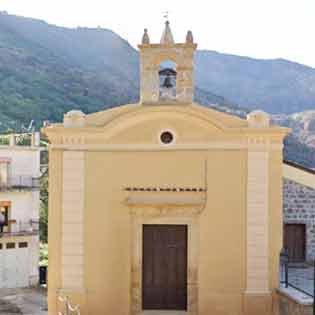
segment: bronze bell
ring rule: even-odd
[[[163,87],[168,88],[172,88],[173,86],[172,82],[171,81],[171,77],[168,75],[167,75],[164,81],[163,86]]]

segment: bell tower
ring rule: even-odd
[[[150,43],[150,39],[146,28],[142,38],[142,42],[138,47],[140,51],[140,100],[141,104],[188,104],[192,103],[194,94],[194,80],[193,76],[194,64],[194,53],[197,47],[193,40],[193,36],[191,31],[187,32],[185,43],[175,43],[173,37],[169,21],[166,20],[160,43]],[[171,64],[176,66],[170,67]]]

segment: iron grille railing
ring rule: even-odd
[[[39,189],[40,187],[40,180],[41,179],[30,176],[20,175],[22,176],[11,176],[4,182],[0,182],[0,190],[20,189]]]
[[[308,296],[313,298],[313,315],[315,315],[315,305],[314,301],[315,291],[315,260],[312,264],[308,263],[298,263],[295,261],[291,261],[287,250],[283,249],[280,255],[280,285],[283,287],[288,288],[290,287]]]
[[[31,219],[27,221],[19,221],[11,220],[9,226],[4,226],[3,228],[3,232],[0,232],[0,237],[18,236],[29,235],[37,235],[39,230],[39,222],[40,221]]]

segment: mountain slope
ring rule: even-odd
[[[212,51],[199,51],[196,55],[196,84],[201,88],[206,90],[211,89],[212,92],[223,96],[245,107],[252,108],[261,108],[270,113],[290,113],[302,111],[315,108],[315,69],[296,63],[282,59],[268,60],[261,60],[219,53]]]
[[[315,108],[315,69],[282,59],[268,60],[262,60],[225,54],[204,50],[197,51],[195,59],[196,67],[196,84],[201,89],[223,97],[227,100],[248,108],[260,108],[272,113],[292,113]],[[12,47],[22,46],[22,48],[34,53],[46,53],[46,57],[51,61],[58,57],[67,67],[73,66],[102,75],[103,79],[111,80],[113,84],[119,82],[128,90],[138,86],[139,74],[138,52],[124,40],[110,30],[98,28],[80,28],[72,29],[50,25],[43,21],[4,14],[0,14],[0,40]]]
[[[42,120],[60,120],[64,112],[72,108],[79,108],[87,112],[96,111],[106,107],[134,101],[138,98],[138,70],[138,64],[137,53],[128,43],[112,32],[107,30],[93,30],[85,29],[71,30],[53,26],[41,21],[1,14],[0,19],[0,120],[5,127],[11,126],[16,127],[33,119],[39,124]],[[107,47],[107,43],[112,44]],[[134,65],[132,60],[136,60]]]
[[[33,50],[41,51],[45,50],[49,51],[52,56],[57,56],[69,65],[76,65],[91,70],[106,69],[109,71],[124,73],[127,78],[137,79],[138,75],[138,53],[124,40],[110,30],[99,28],[85,28],[81,27],[74,29],[55,26],[40,20],[28,18],[5,14],[0,14],[0,24],[2,33],[11,33],[12,37],[23,41],[24,47],[28,46]],[[14,45],[19,44],[15,40]]]
[[[17,128],[23,123],[25,124],[34,119],[38,127],[43,120],[60,121],[64,112],[73,108],[82,110],[87,113],[130,102],[136,102],[139,98],[139,63],[138,52],[112,31],[99,28],[93,29],[83,28],[71,29],[50,25],[43,21],[4,14],[0,14],[0,122],[2,126],[2,130],[8,127]],[[229,102],[222,97],[200,89],[196,89],[196,99],[203,104],[215,103],[229,106]]]
[[[71,109],[80,109],[87,113],[98,111],[106,108],[137,101],[139,97],[139,67],[138,52],[124,40],[112,31],[99,28],[93,29],[83,28],[71,29],[50,25],[42,21],[0,13],[0,132],[9,128],[19,130],[22,124],[28,124],[33,119],[38,128],[44,120],[61,121],[64,113]],[[289,104],[291,109],[298,105],[299,111],[311,105],[315,99],[313,83],[314,69],[282,60],[266,61],[202,51],[196,53],[196,84],[195,95],[196,101],[204,105],[239,116],[244,117],[252,105],[259,104],[262,99],[266,100],[257,107],[275,112],[281,109],[285,112],[290,111],[284,104]],[[315,157],[308,146],[301,146],[297,138],[292,138],[287,144],[285,153],[287,158],[311,167],[315,168]],[[291,103],[286,101],[292,98]],[[284,119],[281,123],[286,124]]]

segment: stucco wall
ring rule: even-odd
[[[222,312],[226,312],[226,314],[241,314],[243,307],[243,295],[246,288],[246,181],[247,153],[242,151],[226,154],[223,152],[214,152],[208,153],[208,184],[207,207],[200,217],[200,249],[199,290],[200,294],[199,307],[200,314],[208,314],[210,309],[215,314]]]
[[[39,148],[35,148],[25,147],[25,148],[17,146],[16,147],[4,146],[0,146],[0,157],[9,158],[11,159],[11,176],[25,176],[40,177],[40,153]]]
[[[38,272],[39,254],[39,239],[37,235],[30,235],[28,236],[21,236],[17,237],[13,236],[0,238],[0,243],[2,247],[0,254],[0,288],[8,288],[23,287],[37,285],[39,276]],[[6,249],[6,243],[15,243],[15,249]],[[27,248],[19,248],[20,242],[27,242]]]
[[[246,287],[246,211],[247,151],[238,150],[229,152],[215,150],[210,152],[141,152],[119,153],[85,152],[85,166],[84,261],[84,290],[71,295],[74,301],[80,303],[83,309],[88,309],[89,314],[128,314],[130,309],[131,233],[130,209],[123,203],[126,197],[125,187],[162,187],[166,185],[182,187],[202,187],[208,182],[207,207],[200,216],[199,263],[199,314],[208,314],[209,310],[217,314],[244,314],[244,295]],[[49,289],[49,313],[54,315],[56,308],[56,295],[65,293],[57,290],[62,287],[61,274],[56,270],[62,270],[60,257],[57,253],[61,251],[61,229],[62,152],[52,151],[50,157],[52,163],[50,183],[50,206],[49,221],[54,230],[49,233],[50,250]],[[277,259],[281,241],[281,211],[276,210],[281,204],[281,160],[281,154],[273,153],[270,157],[270,165],[269,175],[274,182],[279,184],[279,188],[270,187],[270,264],[270,290],[278,285]],[[207,174],[205,174],[205,163],[207,159]]]
[[[4,191],[0,193],[0,201],[11,201],[10,215],[10,219],[16,220],[16,224],[11,225],[12,232],[17,232],[25,228],[30,227],[30,220],[34,220],[38,221],[39,217],[39,205],[40,207],[39,191]]]
[[[288,179],[284,179],[284,193],[283,204],[284,222],[289,223],[306,224],[306,259],[311,260],[315,259],[315,189],[308,187]]]
[[[131,247],[131,220],[129,208],[122,203],[126,197],[125,187],[163,187],[167,185],[178,187],[189,187],[196,186],[201,188],[204,184],[204,156],[197,153],[188,153],[184,155],[179,152],[172,152],[156,153],[152,152],[142,153],[90,153],[86,154],[86,210],[85,216],[86,240],[86,279],[87,291],[92,292],[89,298],[89,311],[94,314],[111,313],[117,312],[118,305],[121,314],[128,314],[130,307],[130,297]],[[108,303],[99,303],[104,299],[105,295]],[[97,236],[93,231],[98,231]],[[181,167],[177,167],[180,162]]]
[[[49,315],[53,315],[57,314],[57,303],[58,295],[63,294],[58,291],[62,288],[62,276],[61,272],[62,268],[61,257],[62,247],[61,249],[62,231],[62,178],[63,174],[62,165],[62,161],[63,153],[59,151],[54,151],[50,150],[49,153],[49,194],[49,201],[48,220],[49,224],[48,233],[49,255],[48,259],[49,263],[48,274],[48,301]]]
[[[8,285],[18,285],[34,285],[38,283],[39,246],[39,236],[33,235],[16,236],[12,235],[5,235],[0,240],[4,248],[6,243],[13,242],[16,244],[16,248],[11,252],[3,250],[2,257],[2,267],[6,270],[11,268],[11,273],[7,272],[11,278],[17,277]],[[0,193],[0,201],[7,201],[11,203],[9,214],[9,219],[17,222],[10,225],[10,232],[30,232],[31,227],[34,230],[38,229],[39,212],[40,202],[39,190],[32,190],[2,189]],[[0,146],[0,157],[10,161],[9,176],[15,179],[14,183],[19,183],[19,178],[25,176],[30,178],[26,183],[31,185],[31,178],[35,178],[40,176],[40,151],[38,147],[4,146]],[[28,248],[18,248],[19,242],[28,242]],[[29,281],[22,281],[26,277]]]
[[[188,296],[189,315],[269,315],[276,309],[272,291],[278,286],[279,254],[282,244],[282,137],[286,131],[278,128],[262,126],[258,122],[248,127],[246,121],[193,105],[189,106],[127,106],[119,116],[115,110],[102,112],[86,117],[81,113],[70,113],[66,124],[48,127],[47,132],[52,142],[50,149],[49,252],[49,314],[56,315],[58,308],[57,295],[69,295],[74,304],[79,303],[83,314],[113,314],[126,315],[141,314],[141,239],[134,236],[135,216],[139,205],[131,206],[125,203],[131,192],[124,189],[130,187],[197,187],[206,188],[205,207],[194,212],[183,203],[176,209],[177,221],[185,222],[189,221],[194,231],[194,241],[188,244],[188,257],[194,256],[193,268],[188,268],[189,289]],[[173,221],[171,205],[164,201],[163,205],[152,202],[149,208],[140,209],[140,216],[145,216],[147,212],[162,225]],[[176,140],[170,145],[163,145],[159,139],[162,130],[173,130]],[[81,124],[68,125],[72,114]],[[82,223],[82,208],[84,212]],[[141,217],[140,222],[146,221]]]

